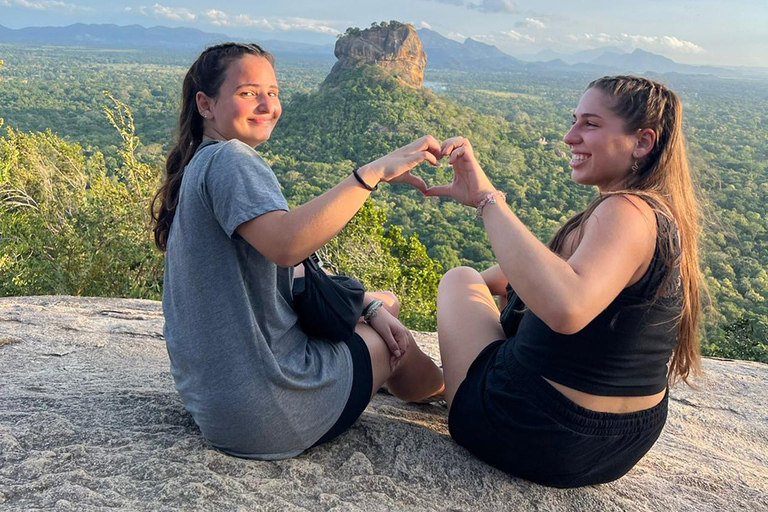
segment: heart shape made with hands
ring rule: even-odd
[[[448,163],[453,169],[453,179],[451,183],[431,186],[427,186],[422,177],[411,174],[410,169],[391,181],[405,183],[421,191],[424,196],[440,196],[449,197],[469,206],[476,206],[483,197],[496,190],[476,160],[472,146],[468,139],[460,136],[450,138],[442,142],[430,136],[425,136],[395,152],[403,150],[411,157],[411,168],[425,160],[433,166],[439,165],[439,161],[445,157],[449,157]]]
[[[465,154],[472,157],[471,146],[468,140],[462,137],[454,137],[442,142],[429,135],[427,135],[411,143],[398,149],[376,162],[383,164],[386,159],[388,165],[384,166],[393,169],[400,169],[396,176],[385,180],[395,183],[405,183],[419,190],[426,196],[431,187],[428,187],[421,177],[412,174],[411,170],[419,164],[425,161],[433,166],[439,166],[442,159],[447,156],[449,157],[449,164],[453,165],[457,158]],[[402,172],[404,166],[408,169]]]

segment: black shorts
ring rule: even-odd
[[[668,392],[660,403],[650,409],[624,414],[597,412],[579,406],[553,387],[540,376],[529,371],[514,358],[513,339],[494,342],[483,350],[469,368],[467,376],[456,393],[449,415],[449,430],[455,440],[485,462],[506,472],[545,485],[559,487],[575,487],[612,481],[626,474],[645,454],[657,440],[666,420],[668,405]]]
[[[373,384],[371,355],[362,337],[355,333],[345,342],[349,348],[352,359],[353,369],[353,381],[351,391],[345,406],[338,420],[313,446],[317,446],[331,440],[349,429],[365,410],[371,399]]]

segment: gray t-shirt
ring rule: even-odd
[[[352,385],[352,360],[346,344],[310,339],[301,331],[291,305],[293,269],[276,266],[236,233],[237,226],[266,212],[289,209],[273,171],[253,148],[237,140],[214,143],[203,143],[184,171],[177,209],[168,238],[163,296],[164,332],[176,387],[206,439],[215,447],[237,456],[268,460],[295,456],[314,444],[340,417]]]

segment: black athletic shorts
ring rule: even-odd
[[[581,407],[554,388],[540,376],[529,371],[515,359],[512,339],[494,342],[483,350],[469,368],[467,376],[456,393],[449,415],[449,430],[455,440],[485,462],[510,474],[552,487],[575,487],[612,481],[624,475],[641,459],[657,440],[666,420],[668,405],[668,392],[659,404],[643,411],[621,414],[598,412]]]
[[[347,402],[338,420],[313,446],[316,446],[331,440],[349,429],[365,410],[371,399],[373,383],[372,374],[372,363],[370,354],[364,340],[355,332],[345,343],[349,348],[353,365],[353,384]]]

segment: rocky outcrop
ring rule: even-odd
[[[448,437],[445,408],[404,404],[392,397],[378,394],[359,421],[345,434],[292,460],[265,462],[232,458],[208,447],[174,391],[162,333],[163,316],[158,301],[60,297],[0,298],[0,511],[56,510],[194,511],[486,511],[571,510],[594,511],[768,511],[768,409],[768,366],[757,363],[706,359],[704,365],[707,376],[696,392],[680,385],[672,390],[668,423],[657,444],[637,466],[617,482],[587,488],[562,490],[543,487],[503,474],[477,460]],[[436,336],[431,333],[417,333],[417,339],[432,356],[437,356]]]
[[[413,26],[394,22],[390,24],[384,24],[363,30],[351,29],[336,42],[335,55],[338,59],[324,83],[329,84],[335,83],[348,71],[362,65],[375,65],[386,71],[401,82],[412,87],[421,87],[424,80],[424,70],[426,66],[426,55],[423,50],[422,43]]]

